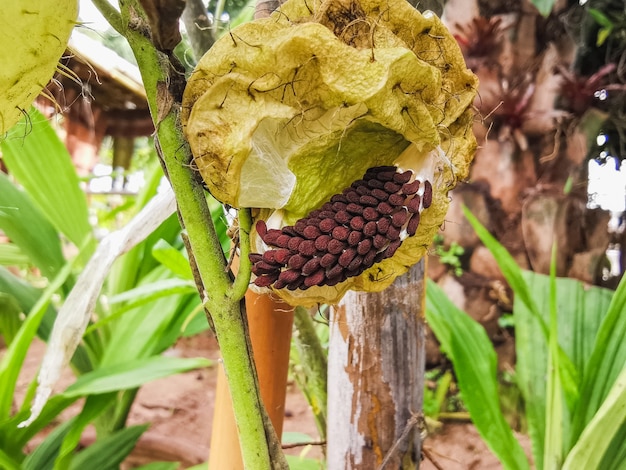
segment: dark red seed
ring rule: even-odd
[[[274,273],[276,274],[271,274],[259,276],[254,280],[254,284],[259,287],[268,287],[277,280],[278,276],[278,273]]]
[[[374,264],[374,260],[377,254],[377,253],[376,249],[372,249],[364,256],[363,261],[363,265],[362,267],[366,269],[370,267]]]
[[[335,216],[334,220],[338,223],[341,224],[345,224],[349,222],[351,218],[351,215],[346,211],[339,211]]]
[[[402,184],[407,183],[410,179],[412,175],[412,171],[407,171],[400,173],[396,173],[393,178],[394,183]]]
[[[398,240],[400,236],[400,229],[395,227],[391,225],[388,230],[386,236],[388,240],[393,241]]]
[[[366,207],[363,211],[363,216],[365,220],[370,221],[374,221],[379,219],[380,215],[376,209],[372,207]]]
[[[355,190],[351,189],[347,191],[345,195],[348,202],[358,203],[360,198],[360,195]]]
[[[260,220],[256,223],[256,228],[257,232],[261,238],[261,239],[265,239],[264,238],[267,233],[267,226],[265,222],[266,221]]]
[[[346,243],[336,239],[334,239],[329,242],[327,249],[330,254],[336,255],[340,254],[347,245]]]
[[[315,226],[317,227],[321,221],[321,218],[317,217],[308,217],[306,220],[307,227],[308,226]]]
[[[394,166],[394,170],[388,171],[382,171],[377,174],[376,179],[377,179],[384,182],[391,181],[396,173],[395,168]]]
[[[362,214],[364,209],[361,205],[355,203],[351,203],[347,205],[346,210],[348,212],[352,214],[358,215]]]
[[[297,280],[300,276],[301,275],[299,270],[293,269],[289,269],[281,272],[278,278],[278,280],[280,280],[288,284],[293,282]]]
[[[331,239],[331,235],[322,235],[315,239],[315,246],[317,250],[322,251],[326,251],[327,247],[328,244]]]
[[[335,265],[337,261],[338,257],[337,255],[334,255],[330,253],[326,253],[321,257],[320,262],[320,266],[324,268],[328,268]]]
[[[332,279],[326,279],[324,283],[324,284],[332,287],[343,281],[342,280],[339,276]]]
[[[313,210],[308,214],[306,218],[308,219],[317,218],[319,217],[320,210]]]
[[[408,213],[406,209],[402,208],[402,209],[396,212],[392,215],[392,225],[398,228],[400,228],[405,224],[408,219]]]
[[[276,289],[281,289],[287,286],[287,284],[286,282],[279,279],[277,280],[276,280],[273,286]]]
[[[377,232],[377,223],[374,221],[369,221],[364,225],[363,230],[363,234],[368,237],[373,237]]]
[[[333,229],[332,234],[333,239],[341,240],[342,241],[347,239],[350,231],[347,227],[342,226],[338,226]]]
[[[401,188],[402,186],[398,184],[391,181],[384,183],[384,190],[390,194],[398,192]]]
[[[333,211],[333,204],[329,202],[327,202],[319,209],[322,211]]]
[[[297,251],[299,245],[303,240],[304,239],[298,236],[295,236],[290,239],[288,243],[287,248],[292,251]]]
[[[377,224],[377,229],[378,233],[382,234],[386,234],[391,224],[391,219],[387,217],[384,218],[379,220]]]
[[[384,183],[383,182],[376,179],[370,179],[369,181],[368,179],[367,185],[372,189],[381,189],[384,187]]]
[[[310,275],[316,271],[320,268],[320,258],[315,257],[311,259],[301,268],[302,273],[306,276]]]
[[[262,256],[262,260],[268,264],[272,264],[276,263],[275,256],[275,250],[269,250],[265,252],[264,252]]]
[[[393,211],[393,207],[389,204],[386,202],[382,202],[377,206],[377,210],[380,214],[384,215],[388,215],[392,213]]]
[[[326,277],[329,279],[340,278],[341,274],[342,274],[344,269],[341,265],[337,264],[332,268],[326,271]]]
[[[343,202],[336,202],[332,204],[332,209],[334,212],[338,212],[346,209],[347,205],[347,203]]]
[[[305,228],[303,232],[304,237],[310,240],[315,239],[321,235],[321,232],[319,228],[315,226],[310,225]]]
[[[287,263],[287,266],[292,269],[298,270],[302,268],[307,261],[311,258],[298,254],[297,254],[290,257]]]
[[[389,198],[389,194],[383,190],[379,189],[375,189],[371,191],[371,195],[377,199],[381,201],[385,201]]]
[[[389,196],[388,201],[392,206],[403,206],[406,198],[404,196],[397,194],[393,194]]]
[[[336,194],[332,196],[330,200],[331,203],[346,203],[348,202],[346,198],[343,194]],[[334,205],[333,204],[333,209],[334,207]]]
[[[409,236],[413,236],[416,232],[419,225],[420,219],[420,214],[416,213],[410,219],[406,229]]]
[[[424,209],[425,208],[431,207],[430,206],[432,202],[432,186],[431,184],[427,179],[424,183],[424,193],[422,199]]]
[[[283,233],[279,230],[272,229],[267,231],[266,235],[262,238],[265,243],[269,245],[275,245],[277,240],[282,234]]]
[[[301,219],[297,221],[294,226],[295,231],[299,234],[302,235],[304,229],[307,225],[307,223],[306,219]]]
[[[387,245],[388,241],[386,237],[382,235],[378,234],[374,236],[373,241],[373,246],[378,250],[382,249],[383,248]]]
[[[325,279],[325,270],[321,269],[320,269],[304,279],[304,286],[308,287],[312,287],[317,285],[321,285]]]
[[[292,236],[297,236],[298,234],[293,227],[294,226],[284,226],[282,230],[283,233]]]
[[[360,242],[357,247],[357,254],[363,256],[369,252],[372,247],[372,240],[370,239],[365,239]]]
[[[402,193],[406,195],[412,195],[416,193],[419,189],[420,185],[420,181],[418,180],[414,180],[413,182],[404,184],[402,187]]]
[[[356,250],[353,248],[348,248],[341,254],[338,260],[339,265],[344,266],[342,267],[347,267],[357,254]]]
[[[385,249],[384,254],[384,258],[388,258],[392,257],[400,246],[402,242],[401,240],[398,240],[394,241]]]
[[[321,210],[319,214],[319,218],[322,220],[326,218],[333,218],[335,214],[335,212],[331,210]]]
[[[354,181],[351,185],[352,188],[356,189],[360,186],[366,185],[367,181],[363,179],[359,179],[359,180]]]
[[[320,231],[324,233],[330,233],[338,224],[336,221],[331,218],[328,218],[324,219],[320,222],[319,227]]]
[[[288,290],[295,290],[299,288],[305,289],[304,285],[303,287],[304,281],[304,277],[300,276],[297,280],[293,282],[288,284],[287,287]]]
[[[366,206],[374,206],[374,207],[378,204],[379,200],[374,197],[369,195],[365,195],[360,197],[360,204]]]
[[[347,239],[349,245],[351,246],[355,246],[362,240],[363,236],[363,234],[359,231],[353,230],[355,231],[351,231]]]
[[[298,248],[298,252],[304,256],[306,256],[310,257],[314,255],[316,251],[315,244],[313,240],[303,240],[305,241],[301,242]]]
[[[263,259],[263,257],[261,254],[255,253],[250,253],[248,256],[249,259],[252,264],[253,264],[257,263]]]
[[[274,254],[275,262],[280,264],[282,265],[286,264],[289,259],[292,255],[292,254],[289,249],[284,248],[280,249],[274,250]]]
[[[421,201],[420,197],[416,195],[411,199],[409,201],[406,205],[407,208],[410,213],[418,213],[420,209],[420,205]]]
[[[279,270],[278,269],[277,267],[263,261],[262,261],[252,266],[252,272],[256,275],[266,274],[270,274],[275,272]]]
[[[364,219],[360,216],[356,216],[351,219],[349,223],[350,227],[354,230],[362,230],[365,223]]]
[[[382,251],[377,253],[374,259],[374,263],[377,263],[383,260],[384,258],[384,251]]]
[[[347,270],[354,273],[353,276],[356,275],[360,274],[360,269],[363,262],[363,256],[356,256],[350,263],[347,267]]]
[[[282,248],[287,248],[289,241],[291,238],[290,236],[285,234],[281,234],[276,240],[274,243],[275,246]]]
[[[363,185],[364,186],[359,186],[356,188],[356,192],[361,196],[366,196],[371,194],[369,193],[373,192],[367,186]]]

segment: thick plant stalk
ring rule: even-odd
[[[279,447],[275,445],[278,441],[262,404],[248,336],[245,315],[242,309],[244,295],[249,281],[250,267],[247,262],[243,263],[233,284],[205,199],[203,189],[196,179],[190,164],[192,158],[182,133],[179,118],[180,107],[178,94],[184,85],[182,77],[174,72],[168,58],[158,52],[144,33],[149,27],[136,0],[120,1],[121,18],[120,33],[127,38],[139,65],[156,129],[160,157],[176,196],[180,218],[187,233],[201,279],[208,292],[204,292],[206,308],[210,311],[223,359],[224,368],[229,380],[236,420],[239,428],[243,459],[246,469],[288,468]],[[242,250],[243,259],[247,259],[248,243],[249,213],[240,210]],[[115,17],[106,1],[98,1],[97,5],[110,16]]]
[[[277,435],[282,434],[288,373],[291,336],[294,315],[293,308],[274,296],[265,294],[257,294],[249,290],[246,294],[246,307],[251,340],[259,381],[261,397]],[[224,369],[220,367],[218,372],[217,385],[209,459],[209,468],[240,470],[245,468],[242,460],[237,427],[234,419],[232,402]]]
[[[425,263],[423,259],[406,274],[397,278],[391,286],[381,293],[369,293],[349,292],[334,311],[331,320],[329,359],[328,422],[328,467],[334,470],[358,468],[364,470],[384,468],[391,469],[418,469],[420,460],[420,429],[423,395],[425,358],[424,347],[424,306],[425,298],[424,269]]]

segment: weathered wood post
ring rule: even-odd
[[[331,316],[328,382],[328,466],[329,470],[354,469],[412,469],[419,468],[421,450],[420,434],[423,397],[425,358],[424,344],[425,262],[423,259],[406,274],[397,278],[389,288],[379,293],[348,292]]]

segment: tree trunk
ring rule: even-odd
[[[424,312],[425,292],[424,277],[425,263],[423,259],[406,274],[397,278],[389,288],[379,293],[348,292],[338,307],[334,310],[331,320],[328,383],[328,468],[333,470],[357,468],[361,470],[384,468],[391,469],[419,469],[420,455],[420,428],[424,381]]]

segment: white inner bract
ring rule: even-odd
[[[279,119],[265,119],[260,122],[251,139],[251,152],[243,164],[240,175],[240,189],[237,203],[241,207],[249,207],[279,209],[286,205],[296,185],[296,177],[288,166],[289,158],[313,140],[325,140],[326,148],[332,148],[337,139],[337,132],[348,127],[353,121],[367,114],[367,107],[363,103],[347,107],[337,107],[327,110],[313,110],[289,120]]]

